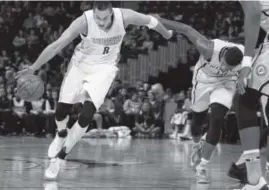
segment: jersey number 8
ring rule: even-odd
[[[108,54],[109,52],[109,50],[110,48],[106,46],[105,48],[104,46],[103,54]]]

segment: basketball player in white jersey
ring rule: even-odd
[[[269,1],[240,1],[242,7],[245,15],[245,19],[244,23],[245,29],[245,48],[244,57],[242,63],[242,69],[239,76],[238,85],[237,85],[239,93],[235,100],[235,105],[238,125],[243,152],[241,159],[245,160],[247,177],[246,184],[242,189],[247,190],[265,190],[269,189],[267,183],[262,174],[262,170],[260,160],[260,152],[259,148],[260,140],[260,127],[258,122],[257,111],[259,111],[260,99],[262,96],[268,99],[269,92],[269,88],[268,84],[269,80],[269,44],[268,40],[269,24]],[[268,113],[265,113],[265,118],[268,118]]]
[[[244,47],[241,45],[217,39],[210,40],[191,27],[182,23],[160,18],[160,20],[166,27],[184,35],[194,44],[200,53],[200,57],[195,67],[193,78],[192,105],[193,116],[192,120],[191,129],[194,143],[193,148],[193,152],[191,158],[191,165],[196,168],[196,173],[197,183],[209,183],[208,172],[208,164],[213,151],[218,143],[221,135],[221,131],[224,121],[225,116],[231,107],[236,88],[236,84],[238,77],[238,73],[241,68],[241,62],[243,57]],[[201,127],[208,113],[209,106],[211,110],[210,119],[210,125],[207,133],[205,142],[201,141],[202,135]]]
[[[57,127],[57,134],[48,151],[48,155],[52,158],[49,166],[45,173],[46,178],[55,179],[59,172],[61,165],[72,148],[82,137],[90,123],[95,112],[101,105],[118,71],[117,63],[120,52],[121,43],[125,34],[125,28],[129,25],[137,25],[146,26],[159,32],[164,38],[168,39],[172,37],[172,32],[167,30],[157,19],[149,15],[145,15],[129,9],[112,8],[112,2],[106,1],[94,1],[93,10],[85,11],[83,15],[76,19],[71,24],[56,41],[46,47],[34,64],[27,69],[18,73],[19,77],[24,74],[32,73],[37,70],[51,59],[73,40],[79,36],[82,36],[82,41],[77,46],[71,59],[69,67],[61,87],[60,96],[55,115]],[[73,104],[79,102],[84,102],[83,108],[78,120],[74,125],[68,133],[66,127],[69,117],[68,115]]]

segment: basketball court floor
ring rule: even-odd
[[[220,145],[214,154],[212,163],[210,166],[212,183],[208,185],[197,185],[195,182],[195,174],[189,166],[189,161],[191,150],[191,142],[182,142],[174,140],[165,139],[161,140],[149,139],[83,139],[73,150],[69,157],[64,169],[61,172],[57,181],[48,181],[44,179],[44,170],[48,166],[47,149],[49,144],[52,139],[40,139],[32,137],[0,137],[0,190],[7,190],[65,190],[139,190],[204,190],[208,189],[213,190],[237,189],[239,184],[235,181],[230,179],[226,176],[227,171],[230,165],[231,161],[236,160],[240,153],[240,145]]]

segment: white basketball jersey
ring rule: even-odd
[[[72,59],[74,59],[75,65],[82,69],[87,69],[87,65],[94,64],[116,64],[117,59],[119,58],[122,41],[125,34],[126,33],[124,25],[122,13],[119,8],[113,8],[114,16],[112,25],[109,31],[103,31],[95,22],[93,15],[93,10],[85,11],[84,13],[87,19],[87,36],[81,35],[82,41],[76,47]]]
[[[206,60],[203,55],[201,55],[195,67],[194,76],[194,80],[196,80],[204,83],[208,83],[220,81],[229,79],[230,80],[237,80],[238,73],[241,68],[241,65],[239,65],[230,70],[226,71],[225,72],[221,70],[221,57],[222,52],[229,47],[232,47],[237,46],[244,54],[244,46],[221,40],[217,39],[213,39],[214,45],[214,49],[213,54],[211,58],[211,60]]]

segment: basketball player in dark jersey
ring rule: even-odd
[[[244,56],[237,86],[238,94],[235,98],[235,106],[240,137],[243,151],[242,158],[244,159],[246,166],[246,171],[247,175],[246,184],[242,189],[247,190],[251,189],[256,190],[265,190],[269,189],[266,181],[262,175],[262,171],[260,161],[260,152],[259,148],[260,140],[260,128],[258,121],[257,111],[259,111],[260,99],[262,95],[269,96],[269,90],[268,86],[269,78],[269,71],[268,73],[269,65],[268,61],[269,55],[269,46],[267,33],[269,29],[269,18],[266,12],[269,8],[269,2],[265,1],[240,1],[242,7],[245,15],[244,26],[245,24],[245,49]],[[264,31],[260,30],[260,26]],[[254,49],[258,47],[257,51]]]

